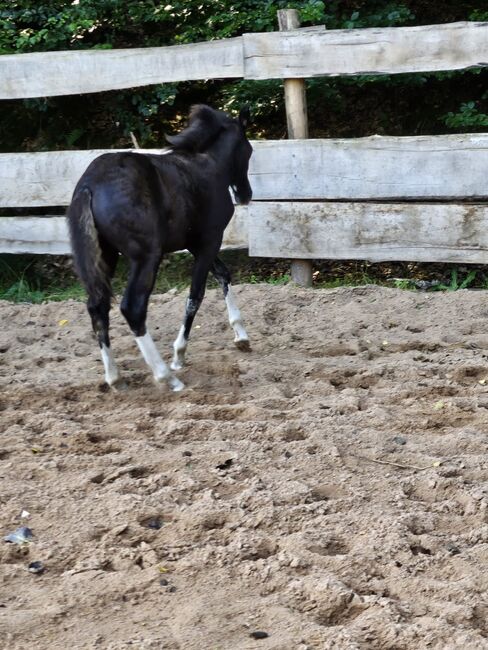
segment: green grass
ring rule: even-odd
[[[61,272],[52,267],[51,258],[34,258],[27,256],[0,255],[0,300],[38,304],[47,301],[59,301],[71,299],[83,301],[87,298],[84,289],[63,260]],[[187,255],[174,255],[169,264],[163,262],[156,282],[155,291],[161,293],[173,288],[182,289],[189,285],[190,277],[191,261]],[[121,257],[113,283],[114,293],[119,294],[123,292],[126,282],[128,270],[126,262]]]
[[[434,290],[454,291],[467,288],[472,285],[476,277],[477,272],[473,270],[468,273],[464,279],[460,281],[458,278],[458,271],[455,267],[451,271],[451,277],[450,281],[448,285],[442,283],[436,286]]]
[[[241,283],[259,284],[264,283],[276,286],[282,286],[288,284],[291,280],[291,276],[285,273],[267,277],[262,277],[258,274],[252,273],[248,276],[244,275],[241,276]]]
[[[477,288],[488,289],[488,277],[483,266],[467,268],[459,265],[400,263],[376,264],[360,261],[315,261],[314,266],[314,288],[330,288],[362,286],[366,284],[374,284],[415,291],[428,285],[428,291],[454,291],[467,288]],[[32,256],[0,255],[0,299],[22,303],[38,303],[71,299],[83,301],[86,297],[84,289],[77,280],[66,259],[49,256]],[[291,281],[289,260],[273,260],[258,258],[249,258],[246,251],[223,251],[220,258],[233,270],[233,283],[268,284],[274,286],[286,285]],[[186,290],[190,283],[191,276],[192,258],[185,254],[173,254],[163,261],[156,282],[155,293],[163,293],[171,289]],[[121,294],[125,287],[128,269],[125,261],[121,257],[113,283],[114,294]],[[210,275],[208,283],[210,288],[219,286]]]
[[[0,300],[5,300],[18,303],[27,303],[38,304],[49,301],[61,301],[71,299],[80,300],[84,300],[86,296],[85,292],[82,286],[77,283],[64,288],[48,287],[44,290],[37,289],[23,278],[21,278],[9,286],[0,286]]]
[[[358,273],[349,273],[342,277],[335,277],[321,280],[315,283],[313,287],[332,289],[342,287],[351,287],[369,285],[380,284],[377,278],[371,276],[364,272]]]

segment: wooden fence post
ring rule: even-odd
[[[308,138],[308,128],[307,109],[305,83],[304,79],[284,79],[285,108],[286,108],[288,139],[304,139]],[[294,283],[300,286],[308,287],[312,286],[312,263],[308,260],[292,260],[291,269],[291,276]],[[280,31],[286,31],[296,29],[300,27],[299,13],[296,9],[286,9],[277,11],[279,28]]]

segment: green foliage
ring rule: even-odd
[[[285,129],[284,99],[283,94],[283,82],[280,80],[265,80],[255,81],[239,80],[239,81],[225,85],[220,94],[222,108],[229,112],[237,112],[242,105],[248,105],[251,109],[253,122],[257,125],[261,124],[272,123],[278,119]]]
[[[477,9],[472,12],[469,16],[469,20],[483,22],[488,21],[488,11],[485,9]]]
[[[451,279],[448,285],[441,283],[432,288],[435,290],[454,291],[465,289],[470,286],[471,286],[475,279],[477,274],[474,270],[469,272],[463,281],[459,282],[458,276],[458,272],[457,268],[453,268],[451,272]]]
[[[96,0],[0,0],[0,54],[60,50],[160,46],[238,36],[243,33],[277,30],[277,9],[297,7],[303,26],[323,24],[329,29],[380,27],[448,22],[456,20],[488,20],[485,0],[467,0],[429,3],[424,0],[237,0]],[[286,133],[282,81],[215,80],[198,82],[184,82],[93,94],[86,98],[73,96],[32,99],[0,103],[0,151],[9,151],[132,146],[129,133],[133,131],[142,147],[164,146],[164,133],[179,129],[191,103],[204,102],[235,113],[244,102],[250,105],[254,118],[253,136],[284,137]],[[486,88],[488,81],[488,70],[477,70],[410,75],[361,76],[307,79],[310,133],[312,137],[357,137],[374,133],[398,135],[421,134],[464,130],[479,131],[487,128]]]
[[[259,273],[252,273],[243,280],[252,284],[260,284],[264,283],[269,284],[273,286],[283,286],[287,284],[291,281],[291,275],[286,273],[280,274],[282,273],[268,275],[264,275]]]
[[[0,259],[0,299],[8,300],[14,302],[30,302],[37,303],[42,301],[43,295],[39,289],[39,285],[34,278],[30,277],[29,271],[32,266],[32,262],[26,263],[20,258],[13,258],[10,264],[4,259],[8,256],[2,256]]]
[[[34,288],[23,278],[21,278],[0,294],[0,298],[14,302],[18,302],[41,303],[45,298],[44,293]]]
[[[413,280],[407,279],[396,279],[395,278],[394,283],[395,288],[405,290],[415,290],[415,283]]]
[[[403,25],[412,21],[415,17],[408,7],[402,4],[398,4],[394,2],[387,3],[385,7],[383,2],[370,2],[366,11],[366,7],[352,12],[348,19],[343,17],[334,28],[347,28],[349,29],[371,27],[387,27]]]
[[[471,102],[462,103],[458,113],[450,112],[448,113],[441,118],[449,128],[464,130],[474,128],[488,127],[488,113],[480,112],[475,101],[469,101]],[[486,92],[483,98],[488,98],[488,94]]]
[[[323,0],[308,0],[304,2],[281,0],[242,0],[238,2],[226,0],[170,0],[166,3],[160,3],[155,0],[91,0],[44,2],[33,0],[4,0],[0,5],[0,53],[26,52],[93,47],[101,48],[160,45],[176,43],[186,43],[234,36],[245,32],[274,30],[276,26],[276,11],[281,8],[294,7],[299,8],[303,24],[323,22],[325,17]]]
[[[66,137],[66,144],[68,149],[73,147],[75,144],[80,138],[84,133],[84,129],[80,128],[75,128],[72,132],[67,134]]]

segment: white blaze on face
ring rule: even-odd
[[[120,379],[120,375],[115,361],[113,355],[111,348],[106,346],[105,344],[102,344],[101,350],[101,354],[105,372],[105,380],[107,384],[112,385]]]
[[[235,302],[231,288],[229,284],[227,293],[225,300],[228,312],[229,322],[235,333],[235,342],[244,341],[249,341],[248,336],[243,324],[240,311]]]
[[[184,389],[184,384],[172,375],[168,367],[162,359],[158,351],[150,334],[147,331],[144,336],[135,339],[143,357],[147,364],[152,370],[155,380],[159,382],[167,380],[173,390],[178,391]]]
[[[172,359],[171,367],[174,371],[182,368],[184,364],[184,360],[185,354],[187,348],[188,340],[184,336],[184,325],[182,325],[180,329],[177,337],[173,344],[174,352],[173,361]]]

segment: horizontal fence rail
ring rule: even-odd
[[[483,198],[488,196],[486,173],[488,162],[488,134],[476,135],[459,135],[392,137],[375,136],[356,139],[318,139],[257,142],[251,165],[251,181],[257,200],[294,199],[360,200],[389,199],[430,199]]]
[[[488,65],[488,23],[461,22],[442,25],[411,27],[377,28],[304,32],[299,29],[287,32],[244,34],[244,73],[247,79],[300,78],[330,75],[391,74],[451,70]]]
[[[284,32],[254,33],[228,39],[185,45],[151,48],[107,50],[84,50],[4,55],[0,56],[0,100],[89,93],[147,85],[190,80],[224,78],[266,79],[363,74],[392,74],[465,69],[470,67],[488,65],[488,22],[459,22],[441,25],[343,30],[326,30],[322,27],[305,28]]]
[[[328,200],[479,199],[488,198],[488,134],[400,137],[382,137],[378,136],[356,139],[338,139],[253,141],[254,153],[251,159],[250,176],[254,200],[303,200],[324,199]],[[74,186],[90,162],[100,155],[114,150],[89,150],[0,154],[0,208],[64,206],[69,204]],[[133,156],[142,153],[160,153],[164,150],[131,150]]]
[[[464,204],[401,203],[397,204],[314,202],[299,203],[293,202],[282,203],[267,202],[252,204],[248,218],[249,255],[260,257],[285,257],[301,259],[366,259],[374,262],[400,260],[477,263],[488,263],[488,205]]]
[[[135,48],[108,50],[85,50],[50,52],[0,56],[0,99],[12,99],[80,94],[180,81],[220,78],[243,78],[242,37],[193,44],[150,48]]]
[[[44,216],[42,217],[0,217],[0,253],[24,254],[25,253],[67,255],[71,254],[67,224],[64,216]],[[223,248],[228,249],[247,248],[248,244],[247,224],[248,220],[248,206],[237,206],[234,216],[224,233]]]
[[[375,262],[397,260],[476,263],[488,263],[488,205],[471,204],[397,203],[386,204],[370,203],[304,202],[256,202],[247,207],[237,206],[235,215],[225,232],[223,248],[248,248],[250,256],[307,259],[367,259]],[[5,217],[0,219],[0,253],[71,254],[65,217],[51,217]]]

